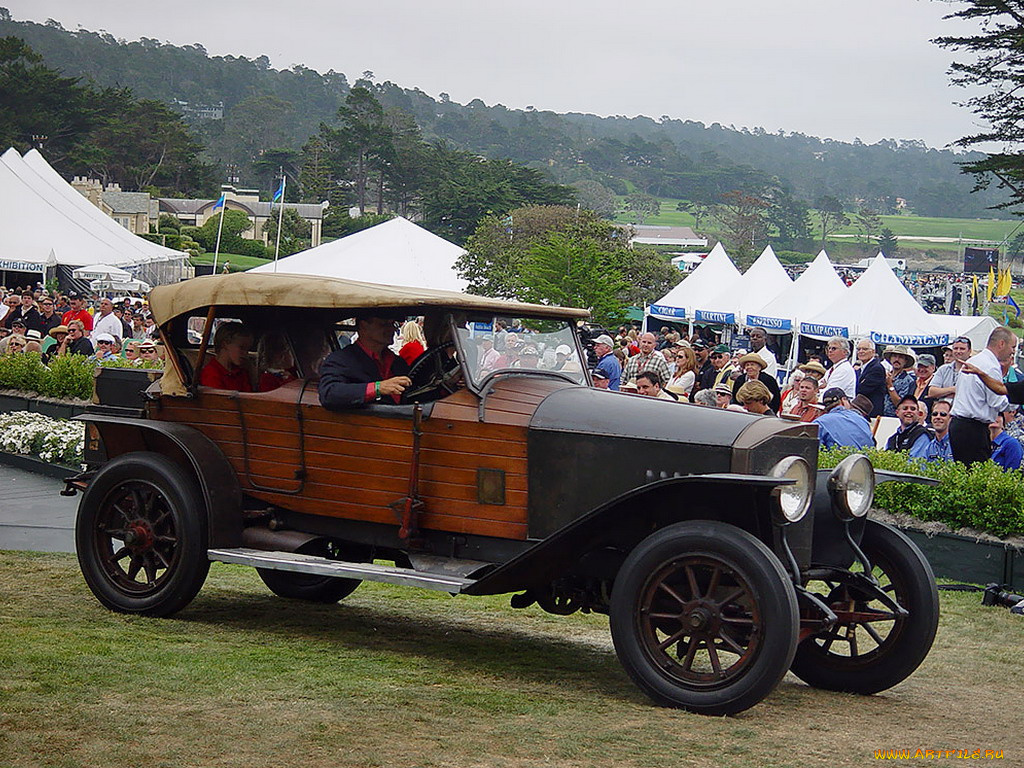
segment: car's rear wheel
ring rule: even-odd
[[[335,603],[352,593],[360,584],[362,580],[356,579],[329,577],[287,571],[258,568],[257,572],[268,588],[277,595],[281,597],[320,603]],[[360,550],[343,545],[328,539],[321,538],[313,540],[298,548],[297,552],[334,560],[356,562],[368,561],[368,555]]]
[[[637,685],[658,703],[710,715],[734,714],[754,706],[777,686],[792,661],[798,630],[798,611],[794,588],[780,562],[766,546],[750,534],[731,525],[712,521],[693,521],[668,526],[643,540],[625,560],[614,582],[610,612],[612,637],[620,662]]]
[[[792,667],[793,673],[813,687],[864,694],[869,694],[891,688],[913,673],[928,654],[935,636],[939,617],[938,595],[932,570],[923,554],[904,534],[882,523],[868,519],[860,546],[874,568],[874,574],[884,592],[910,613],[904,617],[899,616],[869,593],[839,582],[813,582],[806,586],[816,592],[822,590],[825,601],[841,619],[831,630],[808,637],[800,643]]]
[[[103,466],[83,493],[76,520],[75,538],[79,564],[88,586],[102,604],[116,611],[165,617],[183,608],[196,596],[208,573],[206,516],[197,482],[184,469],[163,455],[146,451],[118,456]]]

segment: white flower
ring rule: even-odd
[[[47,417],[37,413],[20,411],[0,415],[0,451],[28,455],[34,455],[47,462],[75,465],[83,462],[85,427],[83,423]]]

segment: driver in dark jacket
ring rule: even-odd
[[[402,394],[411,384],[408,364],[388,348],[399,325],[393,318],[373,316],[356,319],[357,340],[345,348],[331,352],[320,368],[319,395],[322,406],[330,410],[340,410],[371,402],[398,403]]]

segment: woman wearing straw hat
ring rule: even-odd
[[[884,403],[883,415],[896,417],[896,408],[904,397],[913,393],[915,381],[916,354],[911,349],[904,345],[899,345],[885,351],[884,356],[893,368],[886,376],[887,397]]]
[[[735,381],[733,387],[733,402],[740,403],[737,396],[741,387],[748,381],[759,381],[771,392],[771,399],[769,403],[769,407],[773,413],[778,413],[781,405],[781,398],[779,386],[774,377],[768,375],[765,371],[767,364],[763,358],[756,353],[748,353],[739,358],[738,364],[745,374]]]

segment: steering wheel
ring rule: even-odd
[[[412,401],[425,395],[441,391],[453,394],[459,387],[459,379],[461,375],[461,368],[456,360],[448,357],[447,350],[454,348],[454,343],[449,341],[429,349],[416,360],[407,374],[412,381],[412,385],[403,393],[403,400]],[[445,365],[450,362],[455,365]]]

